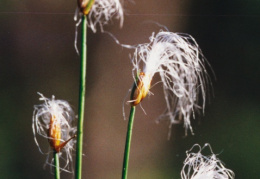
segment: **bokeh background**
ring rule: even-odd
[[[259,128],[260,124],[259,96],[260,34],[260,2],[256,0],[245,1],[241,0],[212,1],[202,0],[163,0],[159,2],[155,0],[136,0],[134,4],[125,1],[124,5],[126,14],[122,30],[116,20],[104,29],[115,35],[121,43],[132,44],[145,43],[153,32],[157,32],[161,29],[150,21],[155,21],[168,27],[170,31],[187,33],[192,35],[197,41],[216,74],[216,79],[211,75],[214,88],[214,92],[207,104],[205,114],[197,117],[193,122],[195,135],[184,136],[184,130],[182,125],[173,126],[170,140],[166,139],[169,131],[167,121],[156,124],[155,120],[165,109],[160,83],[151,89],[154,95],[147,98],[141,103],[147,115],[138,107],[134,125],[130,159],[129,179],[171,179],[180,178],[180,173],[186,153],[195,143],[202,145],[210,143],[214,151],[227,167],[233,170],[238,178],[259,179],[260,155]],[[75,23],[73,19],[77,1],[49,0],[41,0],[37,1],[29,0],[0,0],[0,7],[0,142],[0,178],[7,179],[18,179],[53,178],[49,167],[43,168],[46,156],[40,153],[34,142],[31,126],[32,120],[33,105],[39,104],[37,92],[42,92],[47,98],[54,94],[56,98],[68,100],[77,112],[79,76],[79,58],[73,46],[74,41]],[[132,65],[129,56],[133,51],[117,46],[111,37],[99,32],[95,34],[88,30],[88,52],[87,91],[85,115],[84,149],[83,178],[94,179],[115,179],[121,177],[121,172],[127,124],[122,115],[122,105],[126,94],[133,82],[131,74]],[[73,178],[72,174],[62,172],[62,178]],[[126,115],[128,115],[130,106],[125,104]]]

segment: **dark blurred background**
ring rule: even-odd
[[[164,110],[164,102],[161,85],[157,85],[151,90],[154,94],[143,101],[142,105],[147,115],[138,107],[134,125],[130,159],[129,178],[170,179],[180,178],[180,172],[186,155],[185,151],[189,149],[196,143],[202,145],[210,143],[214,151],[227,167],[233,170],[238,178],[259,178],[260,156],[259,128],[260,124],[259,96],[260,34],[260,1],[256,0],[245,1],[241,0],[212,1],[200,0],[193,1],[189,0],[136,0],[136,3],[124,3],[126,14],[122,30],[116,20],[104,28],[119,39],[121,43],[130,44],[146,43],[152,32],[157,32],[161,29],[155,24],[146,22],[155,21],[168,27],[170,31],[187,33],[192,35],[197,41],[216,74],[216,81],[211,74],[214,88],[214,95],[207,104],[204,116],[198,116],[193,122],[195,135],[184,136],[184,130],[182,125],[177,125],[172,128],[171,140],[167,140],[169,122],[155,124],[155,120]],[[73,17],[77,2],[58,0],[41,0],[37,1],[29,0],[17,1],[0,0],[0,110],[0,178],[14,179],[19,178],[29,179],[53,177],[49,168],[43,169],[43,165],[46,157],[40,153],[34,142],[31,126],[32,120],[33,105],[39,104],[37,92],[42,92],[47,98],[54,94],[56,98],[68,100],[77,112],[79,76],[79,58],[73,46],[74,40],[75,24]],[[83,178],[96,179],[116,179],[121,177],[121,172],[127,124],[122,115],[122,105],[126,94],[133,82],[131,73],[132,65],[128,55],[134,51],[121,48],[106,34],[99,33],[95,34],[88,30],[88,54],[87,91],[85,115],[84,149]],[[73,178],[73,175],[63,172],[61,178]],[[131,107],[125,104],[126,115]]]

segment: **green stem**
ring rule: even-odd
[[[128,166],[129,160],[130,149],[132,134],[133,125],[135,113],[135,106],[132,106],[131,109],[129,117],[128,128],[127,132],[125,148],[124,157],[123,166],[122,175],[122,179],[127,179]]]
[[[60,179],[60,172],[59,168],[60,170],[59,161],[59,155],[55,150],[54,153],[54,157],[53,155],[54,159],[55,173],[55,179]]]
[[[82,18],[82,26],[81,45],[81,66],[80,79],[79,98],[79,110],[78,115],[77,142],[76,161],[76,173],[75,178],[77,179],[81,179],[82,175],[82,161],[83,141],[83,125],[84,117],[85,97],[85,87],[86,81],[87,61],[87,19],[86,15],[83,15]]]

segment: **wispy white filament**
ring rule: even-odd
[[[120,22],[120,28],[121,26],[122,28],[124,19],[123,8],[120,2],[120,0],[95,0],[95,1],[88,15],[88,26],[94,31],[92,32],[96,32],[96,28],[98,24],[99,25],[102,32],[103,32],[103,26],[108,24],[108,23],[112,21],[113,18],[118,19]]]
[[[213,152],[209,144],[204,144],[206,145],[202,148],[197,144],[195,144],[190,150],[185,153],[187,153],[187,157],[184,162],[184,165],[181,172],[181,178],[184,179],[231,179],[235,178],[235,175],[233,171],[224,167],[223,163],[219,160]],[[206,156],[202,155],[202,151],[205,147],[209,147],[211,154],[212,155]],[[197,147],[199,148],[199,152],[192,152],[196,146]]]
[[[209,81],[205,66],[206,61],[198,45],[193,37],[187,34],[179,33],[174,33],[166,31],[160,31],[157,35],[153,34],[150,38],[150,42],[148,43],[138,45],[135,51],[132,62],[134,67],[133,70],[133,74],[134,78],[141,70],[152,79],[157,72],[160,75],[163,86],[165,100],[167,108],[164,114],[162,114],[158,119],[169,118],[172,124],[179,123],[183,120],[186,133],[189,128],[193,133],[190,121],[191,117],[195,118],[194,112],[201,108],[204,112],[206,97],[206,89],[208,81]]]
[[[109,24],[109,22],[112,22],[113,18],[118,19],[120,22],[120,27],[124,26],[123,25],[124,17],[123,8],[120,0],[95,0],[88,15],[87,14],[88,20],[88,27],[90,27],[94,33],[97,31],[97,25],[99,25],[102,32],[104,31],[103,28],[103,26]],[[75,13],[74,20],[77,21],[77,17],[78,15],[81,16],[81,12],[80,14],[78,8]],[[80,23],[81,22],[77,23],[76,27],[80,24]]]
[[[93,4],[89,13],[87,16],[88,19],[87,23],[88,27],[90,27],[94,33],[97,31],[97,26],[98,24],[102,32],[104,32],[103,26],[107,25],[107,24],[111,23],[113,18],[118,19],[120,22],[120,27],[122,27],[123,26],[124,16],[123,8],[120,0],[95,0],[94,4]],[[79,22],[76,23],[75,34],[74,46],[76,50],[76,51],[79,55],[79,52],[77,46],[77,42],[78,26],[79,26],[81,22],[81,18],[78,21],[78,15],[80,18],[82,15],[77,8],[74,16],[74,20]]]
[[[38,135],[49,140],[54,138],[48,137],[48,132],[51,119],[54,115],[56,120],[53,122],[59,123],[61,130],[61,135],[60,144],[66,141],[76,134],[76,127],[72,127],[72,122],[75,118],[75,115],[71,107],[67,101],[61,100],[56,100],[54,95],[51,99],[44,97],[41,93],[37,93],[41,96],[39,99],[40,101],[44,101],[44,103],[39,105],[35,105],[33,114],[32,123],[32,128],[34,136],[35,141],[41,153],[43,153],[37,139],[37,135]],[[59,153],[59,157],[65,161],[65,165],[61,168],[65,171],[69,171],[69,162],[72,161],[72,152],[75,143],[75,139],[70,140],[62,149]],[[49,156],[53,151],[50,147],[49,150],[46,154],[48,155],[46,163],[52,166],[53,164],[53,160],[49,161]]]

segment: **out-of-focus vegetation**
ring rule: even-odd
[[[159,84],[151,89],[155,95],[148,98],[142,103],[147,115],[138,107],[135,123],[130,157],[129,178],[146,178],[153,179],[162,178],[166,179],[179,178],[186,151],[195,143],[203,144],[210,143],[214,151],[227,167],[233,170],[238,178],[259,178],[259,171],[260,163],[258,159],[260,155],[259,131],[260,123],[259,99],[260,33],[260,3],[256,1],[242,1],[238,0],[218,1],[188,1],[166,0],[159,3],[155,0],[137,0],[135,4],[125,3],[127,13],[123,29],[119,29],[117,21],[105,29],[115,35],[123,44],[135,44],[148,42],[148,38],[153,31],[159,31],[158,26],[150,23],[142,23],[152,20],[167,26],[170,31],[189,33],[195,38],[215,72],[217,80],[211,74],[214,88],[214,95],[206,107],[205,114],[193,121],[195,135],[184,136],[184,130],[181,125],[173,126],[171,139],[167,141],[168,127],[168,122],[163,122],[157,125],[154,121],[164,109],[164,102]],[[75,23],[73,17],[77,2],[53,1],[34,1],[30,0],[18,1],[1,0],[0,5],[0,106],[1,110],[0,117],[0,178],[51,178],[51,171],[48,165],[44,171],[45,156],[40,153],[33,140],[31,125],[33,105],[38,104],[38,91],[49,97],[53,94],[59,99],[68,100],[77,110],[78,91],[79,59],[73,46],[74,40]],[[108,35],[99,33],[94,34],[89,30],[88,39],[88,66],[86,119],[85,123],[83,177],[93,179],[109,179],[120,178],[122,165],[127,122],[122,119],[122,102],[133,81],[131,71],[132,67],[128,55],[132,51],[120,48]],[[61,178],[72,178],[72,175],[62,172]],[[127,113],[130,105],[125,105]]]

